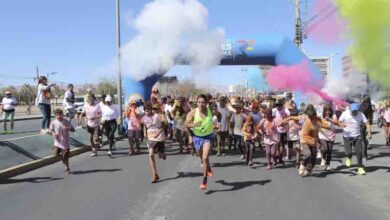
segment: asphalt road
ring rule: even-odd
[[[70,164],[73,174],[66,175],[60,162],[5,181],[0,182],[0,218],[7,220],[19,219],[38,220],[50,219],[61,220],[89,219],[98,220],[116,219],[153,220],[171,219],[180,220],[198,220],[202,219],[229,220],[248,219],[303,220],[307,219],[326,220],[334,219],[347,220],[380,220],[390,219],[390,193],[388,186],[390,169],[389,165],[390,148],[380,144],[384,138],[376,134],[373,141],[373,148],[370,152],[371,159],[366,162],[368,175],[364,176],[357,176],[353,168],[347,168],[342,165],[343,149],[339,146],[335,146],[335,156],[331,166],[339,169],[329,172],[322,171],[318,165],[313,176],[301,178],[292,164],[287,163],[285,168],[280,167],[268,172],[265,168],[265,158],[258,157],[253,168],[246,167],[237,154],[221,157],[212,156],[211,161],[215,176],[209,180],[209,188],[205,193],[198,189],[201,179],[201,170],[199,158],[188,155],[178,155],[176,146],[167,148],[169,155],[166,161],[157,160],[161,181],[156,184],[149,184],[151,174],[146,154],[130,157],[126,155],[128,145],[126,141],[120,141],[114,158],[110,159],[104,153],[93,159],[86,153],[70,159]]]

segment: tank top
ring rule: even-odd
[[[205,118],[201,118],[200,113],[200,109],[198,108],[195,110],[194,123],[196,123],[200,122],[201,125],[193,128],[193,133],[194,131],[195,136],[202,137],[207,136],[213,134],[213,123],[211,110],[208,107],[207,110],[207,117]]]

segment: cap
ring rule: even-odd
[[[109,94],[107,97],[106,95],[105,102],[112,102],[112,98]]]
[[[130,102],[131,105],[134,104],[136,105],[137,103],[138,102],[134,99],[133,98]]]
[[[350,106],[350,110],[353,111],[358,111],[360,107],[359,108],[359,104],[355,103],[352,103]]]
[[[12,92],[11,92],[7,90],[8,91],[5,91],[6,96],[7,95],[12,94]]]

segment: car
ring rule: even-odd
[[[76,97],[75,100],[74,105],[77,112],[80,113],[82,112],[84,105],[84,101],[85,103],[84,97]]]

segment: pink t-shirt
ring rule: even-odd
[[[263,136],[263,143],[269,145],[276,144],[279,142],[280,138],[279,134],[278,133],[276,124],[275,120],[269,121],[266,119],[262,119],[260,122],[260,130],[262,130]]]
[[[70,148],[70,137],[69,130],[65,129],[68,127],[69,128],[73,128],[73,127],[70,122],[66,119],[65,118],[61,121],[60,121],[56,119],[52,121],[50,125],[50,129],[53,133],[54,139],[54,146],[65,150]]]
[[[94,128],[98,126],[99,126],[102,114],[101,110],[100,105],[88,105],[88,104],[83,107],[83,111],[86,115],[87,119],[87,125]]]
[[[132,114],[132,115],[129,116],[128,130],[140,131],[141,130],[141,126],[139,118]]]
[[[328,129],[324,128],[320,128],[319,134],[319,138],[322,140],[331,141],[335,141],[336,136],[336,132],[335,127],[331,122],[325,122],[331,127]],[[337,118],[334,114],[333,119],[333,120],[337,120]]]
[[[288,132],[287,139],[290,141],[296,141],[300,139],[299,133],[302,127],[300,123],[296,121],[292,120],[291,119],[288,123]]]
[[[146,115],[141,119],[141,123],[145,124],[145,125],[147,129],[147,134],[148,140],[162,142],[160,141],[165,141],[165,133],[163,130],[156,138],[155,136],[157,133],[158,132],[161,130],[163,121],[161,118],[162,116],[158,114],[155,114],[151,116]]]
[[[289,112],[287,109],[282,109],[280,112],[276,107],[273,111],[274,119],[276,124],[279,125],[282,121],[288,117],[290,113]],[[277,131],[280,133],[287,133],[288,126],[286,125],[280,125],[282,126],[277,126]]]
[[[390,108],[386,108],[383,113],[383,117],[386,122],[390,123]]]

